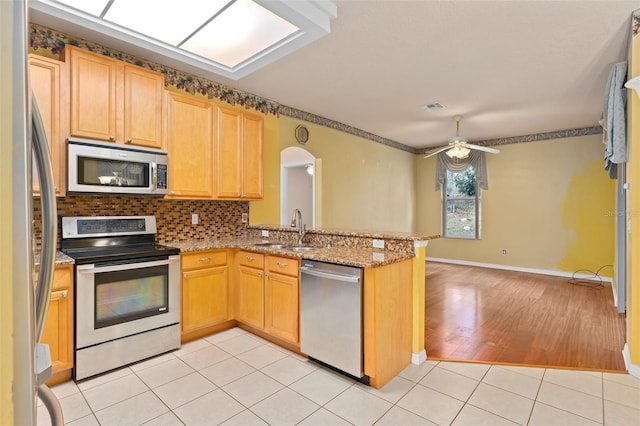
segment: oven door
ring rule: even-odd
[[[179,323],[180,319],[180,256],[165,256],[158,258],[135,259],[124,262],[107,262],[76,266],[76,350],[97,344],[143,332]]]

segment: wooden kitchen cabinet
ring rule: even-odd
[[[68,45],[65,48],[65,57],[70,63],[70,132],[72,136],[158,148],[163,148],[163,116],[162,111],[164,84],[164,78],[162,74],[72,46]]]
[[[216,108],[213,103],[200,100],[194,97],[167,92],[167,150],[169,155],[168,184],[168,198],[212,198],[214,194],[213,189],[213,142]]]
[[[295,345],[299,345],[299,282],[298,277],[299,263],[297,259],[271,255],[265,255],[241,250],[237,255],[239,272],[237,286],[237,310],[236,319],[240,322],[265,332],[271,336]]]
[[[257,253],[241,251],[238,254],[239,272],[237,286],[237,308],[236,319],[239,321],[259,329],[264,329],[264,255]]]
[[[221,106],[218,109],[216,148],[215,152],[216,176],[216,198],[231,199],[263,199],[263,138],[264,120],[261,116]]]
[[[270,334],[294,344],[299,344],[299,263],[297,259],[269,255],[267,258],[265,296],[265,330]]]
[[[65,160],[65,141],[68,130],[67,122],[68,118],[66,98],[66,72],[66,68],[63,62],[40,56],[30,54],[28,58],[29,72],[29,83],[38,106],[42,120],[49,147],[54,178],[56,196],[65,196],[65,173],[66,169]],[[40,190],[36,167],[33,166],[33,189],[34,195],[39,195]]]
[[[41,343],[48,344],[52,361],[52,376],[46,383],[50,386],[70,379],[74,365],[74,337],[73,333],[74,327],[73,321],[74,317],[73,278],[73,265],[60,265],[55,268],[53,287],[48,311],[42,336]]]
[[[411,362],[412,354],[412,260],[407,260],[378,267],[369,267],[364,269],[363,313],[365,374],[370,377],[370,384],[376,388],[380,388],[404,369]]]
[[[230,308],[229,275],[229,267],[227,261],[227,249],[223,250],[203,251],[182,254],[182,295],[181,318],[181,337],[183,342],[197,338],[215,331],[214,327],[231,319]]]

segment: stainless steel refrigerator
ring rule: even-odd
[[[43,330],[50,297],[55,259],[57,227],[56,204],[48,145],[36,105],[32,102],[28,85],[27,53],[28,49],[28,9],[26,0],[0,1],[0,39],[1,47],[0,70],[0,277],[0,306],[2,314],[0,325],[0,422],[21,425],[37,424],[36,407],[38,393],[47,407],[53,424],[62,424],[62,413],[58,402],[53,394],[43,383],[50,376],[51,362],[47,346],[38,343]],[[38,283],[34,282],[35,259],[33,233],[32,154],[40,176],[42,212],[42,237]]]

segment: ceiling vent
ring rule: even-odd
[[[446,107],[444,106],[438,102],[434,102],[434,103],[427,104],[422,106],[422,109],[428,111],[438,110],[443,109]]]

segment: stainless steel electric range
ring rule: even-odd
[[[156,222],[154,216],[105,216],[99,217],[62,217],[61,250],[75,260],[75,379],[80,380],[156,355],[178,348],[180,344],[180,264],[179,249],[162,245],[156,243]]]

